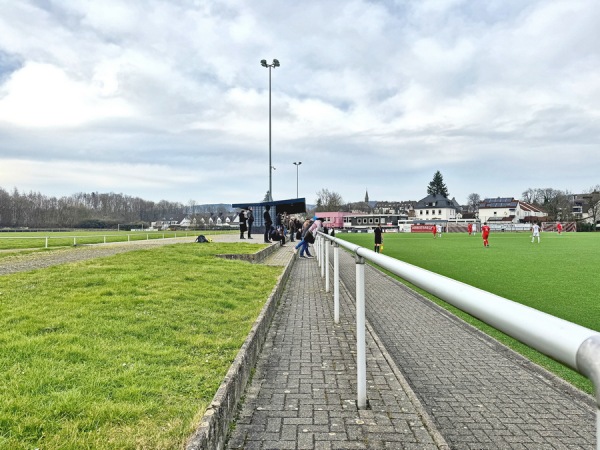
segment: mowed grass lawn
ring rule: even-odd
[[[0,276],[0,449],[179,449],[194,430],[271,292],[282,269],[216,258],[217,253],[253,253],[259,249],[255,244],[177,244],[149,250],[141,250],[93,260],[24,273]]]
[[[384,254],[482,289],[591,329],[600,332],[600,233],[541,233],[541,244],[531,244],[531,233],[513,233],[491,232],[490,237],[490,248],[483,248],[481,234],[470,236],[466,233],[448,233],[435,240],[431,233],[384,233]],[[534,351],[442,301],[416,288],[417,290],[464,319],[587,392],[592,392],[591,383],[582,376]],[[341,233],[336,236],[371,249],[373,248],[374,234]]]

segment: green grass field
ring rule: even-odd
[[[182,244],[129,252],[110,257],[0,277],[0,449],[179,449],[196,427],[273,288],[282,269],[215,258],[216,253],[254,253],[257,245],[213,243],[209,245]]]
[[[600,265],[600,233],[570,233],[559,236],[555,233],[541,233],[541,244],[531,243],[530,233],[498,233],[490,234],[490,248],[483,248],[481,235],[470,236],[466,233],[449,233],[438,239],[434,239],[431,233],[384,233],[384,254],[414,265],[449,277],[600,332],[600,279],[597,269]],[[592,393],[592,387],[589,381],[575,372],[555,362],[463,312],[415,287],[411,286],[437,303],[538,363],[561,376],[586,392]],[[368,248],[373,249],[374,234],[338,233],[338,237]]]

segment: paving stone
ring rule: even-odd
[[[571,387],[373,267],[366,265],[366,308],[369,327],[366,334],[367,364],[367,393],[370,409],[358,410],[356,406],[356,335],[354,295],[355,262],[351,255],[340,250],[340,277],[343,283],[340,293],[340,324],[333,323],[333,286],[328,294],[316,260],[295,260],[278,308],[227,448],[352,449],[394,449],[415,450],[452,449],[595,449],[595,406],[592,398]],[[264,260],[266,264],[287,265],[293,257],[290,247],[285,246]]]

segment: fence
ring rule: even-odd
[[[366,389],[365,290],[365,261],[369,261],[417,286],[527,345],[571,368],[590,379],[594,385],[597,407],[597,421],[596,434],[597,450],[600,450],[600,333],[460,282],[428,271],[320,232],[316,242],[317,250],[317,260],[321,269],[321,276],[325,278],[326,292],[330,291],[329,259],[330,247],[334,252],[333,264],[334,276],[334,322],[339,323],[339,247],[343,247],[355,255],[356,265],[356,325],[357,347],[357,404],[360,409],[366,409]]]
[[[33,241],[32,248],[48,248],[51,246],[60,246],[71,245],[75,246],[83,244],[103,244],[128,241],[126,242],[145,240],[183,237],[196,235],[196,232],[175,232],[163,233],[159,232],[157,233],[137,233],[127,234],[81,235],[67,236],[69,235],[57,236],[37,236],[15,237],[8,237],[0,236],[0,248],[21,248],[21,245],[15,246],[1,244],[2,242],[27,241]],[[55,245],[51,245],[51,241],[55,241]]]

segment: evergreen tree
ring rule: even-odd
[[[439,170],[434,174],[433,180],[429,184],[426,192],[430,195],[434,195],[439,194],[447,198],[449,194],[446,186],[443,181],[443,177]]]

